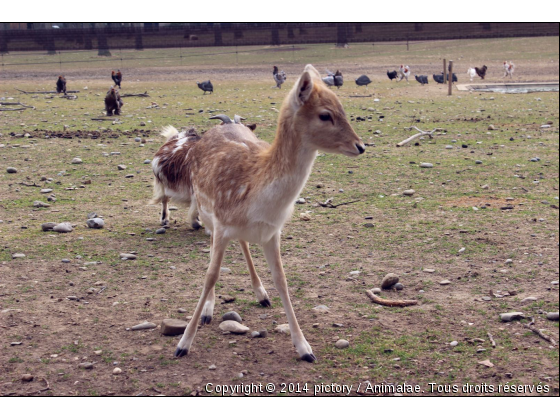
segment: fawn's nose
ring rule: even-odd
[[[360,144],[356,144],[356,147],[361,155],[362,154],[365,152],[365,148],[361,145]]]

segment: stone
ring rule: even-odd
[[[363,226],[367,228],[371,228],[375,227],[375,224],[370,222],[366,223]]]
[[[525,298],[520,301],[521,304],[524,304],[536,301],[537,299],[536,297],[530,296]]]
[[[420,166],[422,168],[433,168],[433,164],[431,163],[421,163]]]
[[[114,368],[112,373],[114,374],[112,375],[120,375],[122,373],[122,369],[121,369],[117,367],[115,368]]]
[[[104,227],[104,220],[100,218],[96,217],[87,220],[86,223],[88,227],[89,228],[96,229],[100,229]]]
[[[494,367],[494,364],[492,363],[487,359],[483,361],[479,361],[478,364],[480,364],[490,368]]]
[[[442,285],[447,285],[451,284],[451,281],[449,280],[443,280],[442,282],[441,280],[439,284]]]
[[[119,170],[124,170],[128,168],[126,167],[128,166],[124,165],[121,164],[117,166],[118,171]]]
[[[146,164],[150,164],[151,162],[151,160],[149,159],[145,159],[143,163]]]
[[[77,158],[73,158],[71,162],[71,164],[81,164],[83,162],[82,159],[75,157]]]
[[[164,234],[166,233],[166,229],[164,228],[161,228],[157,229],[155,233],[158,234]]]
[[[237,334],[243,334],[247,333],[250,329],[248,327],[243,325],[236,321],[232,320],[227,320],[222,322],[219,326],[220,330]]]
[[[305,213],[300,213],[299,218],[301,219],[299,220],[305,221],[309,221],[311,220],[311,216],[310,218],[309,214]]]
[[[208,369],[211,370],[216,370],[217,366],[216,368],[216,365],[213,364],[209,366]]]
[[[396,274],[392,273],[388,273],[383,279],[381,284],[381,288],[384,289],[388,289],[392,288],[395,284],[399,282],[399,278]]]
[[[242,321],[242,317],[236,312],[234,311],[230,311],[223,314],[222,319],[224,321],[235,321],[239,323],[243,322]]]
[[[291,334],[289,326],[289,324],[279,324],[275,329],[275,331],[281,333],[289,335]]]
[[[252,331],[251,333],[251,337],[253,338],[257,338],[260,337],[260,333],[257,331]]]
[[[258,331],[260,336],[260,338],[266,338],[268,335],[268,331],[265,329],[263,329]]]
[[[55,225],[56,227],[57,223],[53,222],[46,222],[48,223],[44,223],[41,225],[41,229],[44,231],[52,231]]]
[[[223,295],[219,297],[222,299],[222,303],[229,303],[235,301],[236,299],[235,297],[227,295]]]
[[[395,289],[398,290],[402,290],[404,289],[404,285],[401,283],[396,283],[394,286]]]
[[[339,339],[335,344],[335,348],[336,347],[339,349],[344,349],[349,347],[349,343],[348,341],[343,339]]]
[[[411,189],[407,189],[409,190],[404,190],[403,193],[404,196],[411,196],[415,194],[415,190]]]
[[[34,201],[33,203],[33,207],[40,208],[45,208],[50,207],[50,204],[45,203],[41,201]]]
[[[382,290],[380,289],[382,288],[375,288],[371,289],[372,293],[376,294],[380,294]]]
[[[73,228],[71,224],[67,222],[62,222],[64,223],[60,223],[54,226],[52,230],[59,233],[68,233],[73,231]]]
[[[319,305],[311,309],[315,312],[320,313],[329,313],[329,309],[328,306],[324,305]]]
[[[220,269],[220,273],[223,274],[231,274],[232,272],[232,270],[226,267],[221,267]]]
[[[16,173],[18,172],[16,168],[14,167],[7,167],[6,169],[7,173]]]
[[[510,322],[516,320],[518,320],[524,318],[524,316],[522,312],[511,312],[509,313],[504,313],[500,314],[500,318],[502,322]]]
[[[174,336],[183,334],[189,322],[183,320],[175,319],[164,319],[161,324],[161,334],[168,336]]]
[[[83,362],[85,363],[81,363],[77,366],[82,369],[89,370],[93,369],[94,366],[93,363],[89,362]]]
[[[126,253],[122,253],[118,255],[120,256],[119,257],[124,260],[136,260],[137,258],[137,256],[133,254]]]
[[[457,341],[453,341],[448,344],[452,347],[454,347],[458,345],[458,342]]]
[[[133,331],[137,331],[142,330],[153,329],[157,328],[157,325],[153,323],[149,322],[145,322],[134,326],[130,328]]]
[[[87,219],[93,219],[99,217],[97,213],[95,212],[90,212],[89,214],[88,212]]]
[[[12,254],[12,256],[13,259],[24,258],[26,257],[26,255],[22,253],[16,253]]]
[[[23,374],[21,378],[22,382],[29,382],[33,381],[34,377],[30,374]]]
[[[559,312],[548,312],[546,316],[548,320],[554,321],[558,321],[559,319]]]

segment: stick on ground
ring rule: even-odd
[[[436,128],[431,131],[424,131],[420,129],[415,126],[413,126],[408,129],[412,129],[413,128],[420,132],[402,141],[395,146],[400,147],[401,147],[408,143],[414,139],[424,135],[426,135],[430,137],[430,139],[434,137],[431,136],[437,131],[442,131],[442,129],[440,128]]]
[[[377,296],[370,290],[366,290],[367,295],[374,303],[385,306],[396,307],[403,307],[417,305],[419,301],[415,300],[400,300],[384,299]]]
[[[558,346],[557,345],[556,341],[552,338],[545,335],[537,328],[533,326],[534,324],[534,318],[530,318],[531,320],[528,324],[524,324],[524,327],[530,330],[544,340],[550,343],[554,346]]]

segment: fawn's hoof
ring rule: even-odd
[[[307,362],[312,363],[318,360],[317,359],[312,353],[311,353],[309,353],[302,356],[301,359]]]
[[[210,324],[212,320],[212,316],[203,315],[202,317],[201,315],[201,325]]]
[[[188,349],[182,349],[178,347],[177,348],[174,354],[175,357],[182,357],[187,355],[188,353]]]
[[[259,302],[261,306],[266,307],[271,307],[271,303],[269,299],[267,299],[269,298],[262,300]]]

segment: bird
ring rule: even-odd
[[[391,71],[387,70],[387,74],[388,78],[392,81],[393,79],[397,79],[398,74],[396,70]]]
[[[327,76],[323,78],[322,79],[325,84],[330,87],[334,86],[335,83],[334,78],[335,74],[331,72],[327,69]]]
[[[474,77],[477,75],[475,74],[477,74],[475,69],[471,67],[467,70],[467,74],[470,78],[471,83],[472,82]]]
[[[119,69],[116,74],[113,70],[111,76],[116,86],[119,86],[117,87],[121,88],[122,77],[122,74]]]
[[[458,82],[458,79],[455,72],[454,74],[453,72],[452,77],[452,83]],[[447,82],[449,79],[449,73],[447,76]]]
[[[282,69],[280,72],[277,66],[273,66],[273,77],[277,88],[281,89],[281,85],[286,81],[287,77],[284,71]]]
[[[508,76],[511,78],[515,69],[515,67],[514,63],[510,61],[508,64],[507,61],[504,61],[504,69],[505,73],[503,77],[504,78]]]
[[[213,93],[213,86],[210,80],[206,80],[208,81],[200,82],[196,82],[198,87],[202,90],[203,90],[204,94],[207,92]]]
[[[359,86],[366,86],[372,82],[367,75],[363,75],[356,79],[355,78],[355,83]]]
[[[337,70],[334,76],[334,84],[337,88],[338,90],[342,85],[343,87],[343,77],[342,73],[338,70]]]
[[[443,84],[444,82],[444,78],[443,74],[433,74],[433,78],[435,82],[439,84]]]
[[[425,75],[415,75],[415,79],[420,83],[423,85],[426,84],[428,84],[428,77]]]
[[[399,71],[400,76],[399,81],[403,79],[405,77],[408,83],[408,78],[410,74],[410,70],[409,66],[405,66],[401,64]]]
[[[108,116],[116,115],[120,115],[120,110],[124,104],[117,89],[115,84],[115,86],[111,86],[105,98],[105,108]]]
[[[476,67],[474,69],[479,77],[482,79],[484,79],[486,74],[487,68],[487,67],[488,66],[484,65],[480,68]]]
[[[56,85],[56,89],[57,93],[64,93],[65,96],[66,94],[66,80],[64,76],[60,75],[57,80]]]

